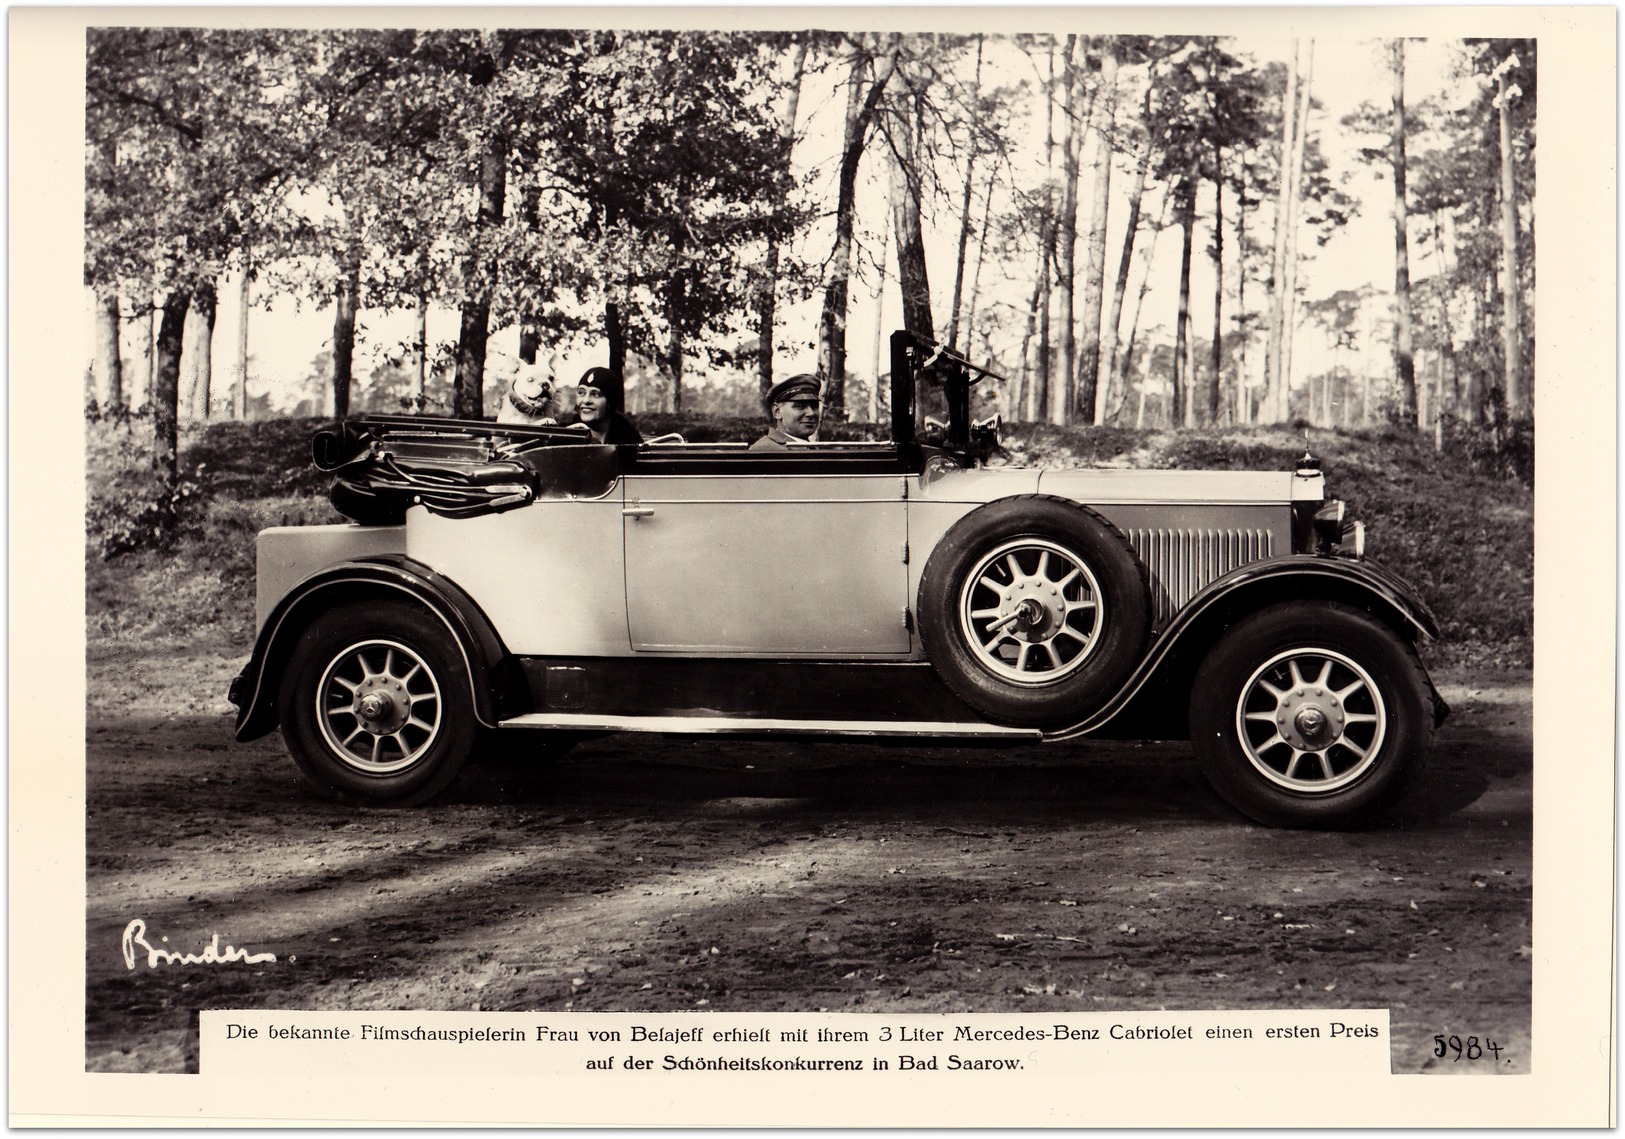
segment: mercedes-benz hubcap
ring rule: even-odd
[[[400,771],[419,761],[438,738],[442,727],[441,693],[433,673],[413,650],[396,641],[373,640],[355,644],[339,652],[325,669],[317,687],[317,713],[321,734],[335,757],[348,766],[370,775],[385,775]]]
[[[1244,754],[1254,769],[1275,784],[1303,793],[1325,793],[1341,788],[1360,778],[1376,761],[1386,734],[1387,718],[1383,697],[1371,675],[1349,656],[1329,650],[1305,648],[1281,652],[1259,667],[1243,686],[1236,713],[1236,729]]]

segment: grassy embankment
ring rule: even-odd
[[[151,424],[88,426],[86,619],[91,650],[192,648],[246,656],[253,633],[253,539],[259,528],[275,524],[341,521],[326,500],[328,481],[309,462],[309,439],[321,420],[279,420],[246,424],[224,423],[182,432],[183,495],[176,504],[174,526],[156,546],[142,534]],[[1314,432],[1313,448],[1325,464],[1330,494],[1347,499],[1353,516],[1367,521],[1370,555],[1409,579],[1426,597],[1440,620],[1443,636],[1426,654],[1436,667],[1528,669],[1532,661],[1533,492],[1519,481],[1483,472],[1459,456],[1436,454],[1427,439],[1387,428],[1346,433]],[[1004,430],[1010,460],[1022,465],[1287,470],[1303,448],[1302,434],[1282,428],[1209,429],[1186,432],[1066,429],[1018,424]],[[647,435],[682,429],[689,439],[751,439],[759,429],[754,422],[677,420],[643,415],[639,423]]]

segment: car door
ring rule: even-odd
[[[894,464],[875,461],[875,450],[787,456],[718,448],[685,448],[682,457],[638,462],[625,478],[623,504],[628,625],[633,649],[638,652],[771,657],[854,657],[903,655],[909,651],[904,478]]]

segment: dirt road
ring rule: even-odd
[[[1464,1070],[1432,1055],[1434,1033],[1478,1034],[1503,1044],[1501,1072],[1530,1070],[1531,724],[1528,675],[1439,676],[1455,714],[1440,732],[1428,780],[1391,821],[1359,834],[1298,833],[1250,826],[1207,792],[1182,745],[1081,745],[969,751],[800,743],[770,745],[620,736],[593,741],[545,769],[482,762],[448,803],[416,810],[358,810],[319,799],[302,786],[277,737],[237,746],[222,693],[240,661],[228,656],[92,650],[87,754],[87,1068],[179,1072],[197,1063],[192,1031],[198,1008],[991,1012],[1224,1008],[1390,1008],[1395,1072]],[[218,932],[221,944],[277,953],[275,964],[127,970],[120,934],[137,917],[154,945],[197,952]]]

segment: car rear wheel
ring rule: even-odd
[[[471,754],[476,729],[467,675],[459,649],[444,625],[424,611],[396,602],[348,605],[322,614],[306,629],[292,653],[279,688],[278,705],[283,734],[293,758],[307,777],[322,787],[371,803],[407,805],[428,801],[449,786]]]
[[[1215,645],[1198,671],[1190,700],[1191,739],[1206,778],[1227,801],[1252,819],[1272,825],[1336,828],[1359,826],[1396,802],[1423,770],[1431,741],[1432,723],[1427,683],[1413,647],[1361,611],[1336,603],[1294,602],[1273,606],[1240,621]]]
[[[1109,524],[1085,508],[1056,499],[1027,496],[999,501],[974,511],[954,527],[934,551],[922,577],[919,606],[921,635],[928,657],[947,686],[967,703],[995,721],[1020,726],[1057,726],[1082,715],[1117,689],[1139,661],[1147,629],[1148,604],[1144,573],[1132,550]]]

